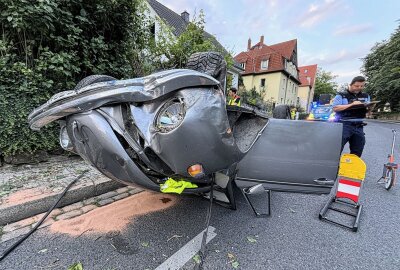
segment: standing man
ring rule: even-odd
[[[237,106],[241,106],[241,102],[240,98],[241,99],[239,95],[237,95],[237,89],[233,87],[231,89],[230,87],[229,95],[230,99],[229,100],[228,105]]]
[[[370,103],[370,98],[368,94],[363,92],[362,91],[365,85],[365,78],[362,76],[358,76],[353,78],[348,89],[344,92],[337,94],[332,102],[333,110],[336,114],[337,121],[343,123],[342,144],[342,151],[346,142],[349,142],[350,149],[350,153],[361,157],[365,143],[365,135],[363,130],[363,126],[366,125],[362,120],[366,117],[367,107],[362,105]]]

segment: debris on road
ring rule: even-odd
[[[86,231],[91,234],[94,233],[105,233],[113,231],[121,231],[137,217],[146,214],[166,209],[172,206],[176,203],[176,197],[172,195],[155,193],[146,191],[139,194],[125,198],[105,206],[96,208],[85,214],[72,218],[53,223],[50,228],[51,231],[57,233],[65,233],[76,237]],[[162,200],[166,198],[171,200],[167,203],[163,203]]]

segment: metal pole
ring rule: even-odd
[[[393,137],[391,151],[391,159],[393,159],[394,152],[394,148],[396,139],[396,130],[393,129],[392,131],[393,133]],[[392,161],[391,161],[389,162],[394,162]]]

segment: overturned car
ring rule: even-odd
[[[196,53],[188,61],[188,69],[176,69],[160,72],[141,78],[117,80],[109,76],[93,75],[84,79],[72,90],[56,94],[47,102],[33,111],[29,116],[29,125],[35,131],[54,121],[60,122],[60,144],[64,149],[78,154],[106,176],[129,185],[136,185],[159,192],[161,186],[169,177],[195,183],[198,187],[187,189],[182,193],[208,193],[212,187],[223,195],[221,200],[233,204],[232,183],[242,188],[263,184],[265,188],[275,190],[314,193],[329,193],[338,170],[342,129],[341,124],[319,122],[295,121],[270,118],[255,109],[230,106],[226,105],[224,89],[226,66],[222,56],[216,53]]]

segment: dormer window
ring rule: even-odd
[[[245,69],[246,63],[245,62],[241,62],[240,65],[243,69]]]
[[[261,69],[266,70],[264,69],[268,69],[268,62],[270,61],[266,60],[262,60],[261,63]]]

